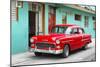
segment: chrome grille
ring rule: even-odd
[[[55,45],[54,44],[42,43],[36,43],[37,50],[38,49],[49,48],[55,48]]]

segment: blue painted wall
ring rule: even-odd
[[[48,19],[49,15],[48,16],[49,9],[48,4],[45,4],[45,34],[48,34],[48,23],[49,23]]]
[[[94,25],[93,21],[94,22],[92,19],[93,16],[97,16],[94,14],[93,14],[82,11],[71,8],[70,8],[66,6],[62,6],[57,9],[56,10],[56,24],[62,24],[62,16],[67,16],[66,19],[67,19],[67,23],[70,24],[75,24],[80,26],[84,28],[85,32],[92,35],[93,39],[95,36],[95,30],[93,29],[94,27],[93,23]],[[88,27],[85,27],[84,24],[85,19],[84,21],[84,16],[89,16],[89,21],[88,25],[89,23]],[[78,21],[74,19],[74,15],[76,14],[80,14],[82,16],[81,21]],[[47,23],[48,23],[46,18],[46,28],[45,26],[46,30],[48,27]],[[44,10],[48,11],[48,9],[46,9]],[[45,13],[47,14],[49,12],[47,12]],[[68,13],[66,13],[67,10]],[[47,17],[48,15],[45,16]],[[47,29],[46,32],[48,31]]]
[[[11,25],[12,23],[11,27],[12,25],[12,31],[11,32],[12,36],[11,34],[12,40],[11,44],[12,42],[12,54],[20,53],[28,50],[28,3],[26,2],[23,3],[23,8],[19,8],[18,13],[18,21],[12,21]]]

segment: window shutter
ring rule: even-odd
[[[12,22],[14,20],[16,20],[16,2],[17,1],[13,0],[11,2],[11,18]]]

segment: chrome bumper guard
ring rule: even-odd
[[[32,52],[38,52],[45,53],[56,54],[60,54],[64,51],[62,49],[60,50],[53,50],[49,49],[49,50],[38,49],[34,48],[36,49],[32,48],[29,50]]]

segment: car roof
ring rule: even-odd
[[[54,26],[65,26],[73,28],[82,28],[80,26],[73,24],[58,24]]]
[[[78,26],[74,24],[56,24],[58,25],[54,25],[57,26]]]

